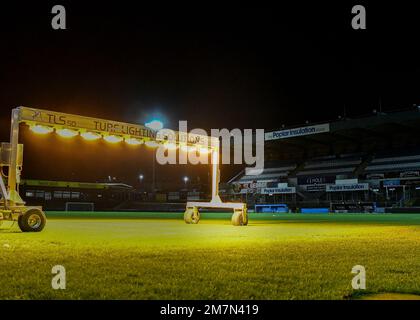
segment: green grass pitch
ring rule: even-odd
[[[185,225],[181,213],[68,213],[48,212],[47,226],[42,233],[22,233],[16,229],[0,231],[0,299],[341,299],[356,298],[365,293],[403,293],[420,294],[420,215],[324,215],[302,214],[250,214],[250,224],[245,227],[235,227],[230,224],[230,213],[203,213],[199,225]],[[63,265],[66,269],[68,287],[64,290],[51,289],[52,269],[53,265]],[[356,291],[351,288],[352,268],[355,264],[366,267],[366,291]]]

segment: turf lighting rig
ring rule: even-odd
[[[28,125],[33,132],[39,134],[48,134],[54,131],[62,137],[69,138],[80,135],[84,140],[97,140],[102,138],[111,143],[124,142],[133,145],[145,144],[149,146],[158,146],[162,144],[168,148],[176,148],[181,146],[181,150],[198,151],[211,154],[212,187],[211,202],[187,202],[183,220],[189,224],[197,224],[200,219],[199,208],[228,209],[233,209],[232,225],[248,225],[248,220],[246,204],[242,203],[223,203],[219,196],[219,182],[220,178],[219,165],[219,152],[220,144],[218,138],[183,132],[171,131],[176,135],[170,139],[168,134],[157,131],[142,125],[126,123],[63,113],[25,107],[19,107],[12,110],[10,142],[0,144],[0,222],[4,220],[17,221],[20,228],[23,232],[31,232],[41,231],[46,223],[46,217],[40,206],[26,206],[19,194],[20,176],[23,164],[23,145],[19,143],[19,128],[21,123]]]

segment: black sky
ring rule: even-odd
[[[352,30],[351,25],[351,4],[333,7],[317,3],[310,6],[300,3],[294,7],[274,6],[267,3],[256,7],[217,5],[211,2],[200,5],[167,5],[163,3],[155,7],[136,5],[131,1],[110,3],[73,1],[65,5],[67,12],[67,31],[58,31],[51,28],[51,8],[56,2],[29,5],[20,3],[11,7],[1,6],[0,93],[0,133],[3,142],[8,139],[10,108],[23,105],[131,122],[144,122],[157,114],[164,118],[169,127],[176,128],[177,120],[188,120],[191,127],[212,128],[255,128],[274,129],[284,125],[302,124],[306,119],[315,122],[335,119],[343,113],[344,105],[348,116],[367,114],[378,107],[379,98],[384,110],[404,108],[420,103],[419,30],[415,8],[400,4],[391,6],[367,5],[367,30]]]

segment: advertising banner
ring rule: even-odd
[[[387,180],[384,180],[383,182],[383,186],[399,186],[401,185],[401,181],[398,179],[391,179]]]
[[[305,191],[306,189],[306,192],[316,192],[325,191],[326,187],[326,185],[324,184],[312,184],[314,185],[310,185],[302,186]]]
[[[335,182],[336,178],[336,176],[299,176],[297,179],[298,185],[303,185],[322,184],[332,184]]]
[[[261,194],[292,194],[296,193],[296,191],[295,187],[284,187],[280,188],[262,188],[261,190]]]
[[[265,133],[265,140],[275,140],[280,139],[291,138],[301,136],[316,134],[325,132],[329,132],[330,128],[329,123],[325,123],[327,124],[323,124],[303,127],[283,130],[270,132]]]
[[[419,171],[407,171],[409,172],[404,172],[400,173],[400,177],[403,178],[415,177],[419,177],[420,175],[419,176]]]
[[[329,192],[338,192],[357,191],[364,191],[369,190],[369,184],[367,183],[359,183],[355,184],[351,184],[327,185],[326,187],[326,191]]]

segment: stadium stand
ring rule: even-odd
[[[305,163],[303,171],[297,172],[297,175],[307,175],[330,174],[352,174],[356,168],[363,160],[359,157],[341,157],[339,158],[335,157],[329,160],[311,160]]]
[[[232,198],[247,202],[249,207],[278,204],[285,205],[295,211],[307,212],[313,210],[321,212],[329,211],[350,212],[395,212],[399,209],[403,212],[410,211],[410,207],[414,207],[412,211],[420,212],[416,205],[420,205],[420,138],[416,131],[420,121],[420,108],[409,110],[378,114],[358,119],[345,119],[328,123],[308,125],[266,133],[266,162],[264,172],[259,175],[252,175],[252,169],[246,176],[244,171],[232,178],[228,183],[233,186]]]
[[[382,154],[377,155],[370,163],[366,168],[366,173],[379,172],[383,173],[390,172],[397,172],[417,170],[420,168],[420,152],[419,150],[408,152],[403,150],[401,153],[397,152]]]
[[[296,169],[296,164],[290,163],[277,163],[277,166],[274,166],[274,164],[266,164],[271,167],[266,167],[262,174],[255,175],[255,169],[249,169],[246,175],[244,170],[242,171],[242,175],[239,180],[240,183],[253,182],[251,181],[267,182],[278,181],[282,178],[287,178],[290,172]]]

